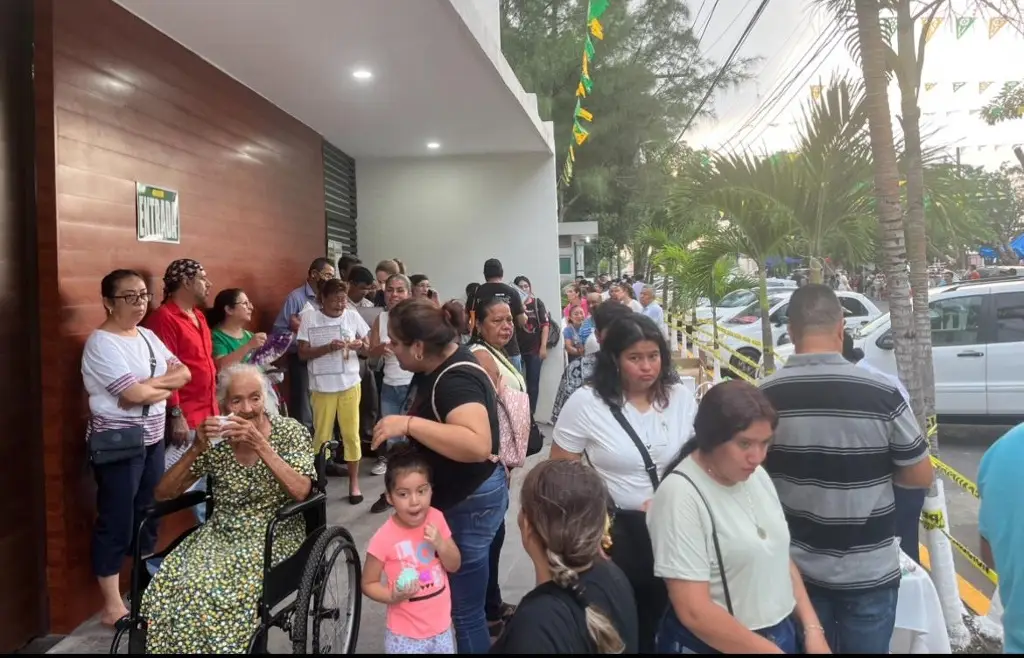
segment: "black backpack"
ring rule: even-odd
[[[562,335],[562,331],[559,323],[551,315],[549,311],[548,314],[549,331],[546,348],[551,349],[558,345]]]

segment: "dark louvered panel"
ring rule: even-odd
[[[327,251],[333,260],[344,253],[357,254],[357,234],[356,175],[354,159],[324,140],[323,145]]]

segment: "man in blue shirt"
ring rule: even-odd
[[[308,269],[306,282],[289,294],[273,326],[274,333],[297,332],[299,324],[299,315],[304,306],[309,303],[318,308],[316,292],[320,281],[335,277],[335,269],[330,259],[321,257],[314,260]],[[308,376],[307,365],[297,357],[297,343],[293,341],[289,349],[287,360],[289,385],[288,408],[289,414],[312,431],[313,417],[309,399]]]
[[[652,319],[666,337],[668,332],[665,317],[664,311],[656,299],[655,291],[652,285],[643,284],[640,290],[639,300],[643,308],[643,314]]]
[[[980,463],[978,482],[981,499],[979,526],[982,559],[999,574],[999,594],[1004,607],[1003,623],[1004,633],[1004,653],[1024,653],[1024,508],[1021,504],[1021,471],[1024,467],[1024,423],[1010,430],[986,451]]]

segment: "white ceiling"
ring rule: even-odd
[[[534,108],[524,107],[522,88],[513,77],[507,81],[449,0],[117,0],[121,5],[299,119],[353,157],[408,157],[516,152],[547,152],[549,148]],[[372,71],[372,80],[355,80],[351,73],[360,67]],[[432,152],[425,145],[434,140],[442,147]]]

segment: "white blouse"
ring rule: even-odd
[[[627,433],[616,420],[611,410],[590,386],[583,386],[572,395],[561,410],[553,432],[553,442],[564,450],[574,454],[586,453],[587,459],[604,480],[614,503],[621,509],[638,510],[655,494],[640,453]],[[645,446],[660,475],[691,436],[697,406],[694,397],[683,384],[675,384],[670,388],[668,404],[663,410],[654,405],[644,413],[627,403],[623,408],[623,414]]]

